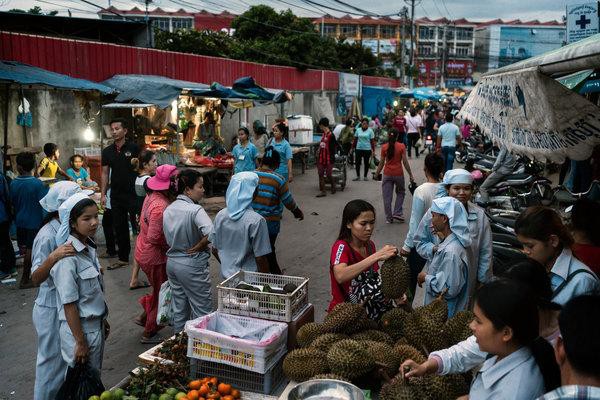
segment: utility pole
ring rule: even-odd
[[[400,80],[404,85],[405,77],[405,57],[404,59],[405,51],[405,29],[407,24],[408,18],[408,10],[406,6],[402,8],[400,13],[401,17],[400,32]]]
[[[440,86],[441,88],[445,88],[445,66],[446,62],[447,40],[447,25],[443,25],[443,36],[441,56],[440,82]]]
[[[146,25],[147,43],[147,47],[150,48],[152,47],[152,37],[151,26],[149,16],[149,3],[153,2],[151,0],[145,0],[145,19]]]
[[[414,42],[416,33],[415,30],[415,23],[414,25],[415,17],[415,6],[420,4],[421,0],[403,0],[410,5],[411,9],[411,22],[410,45],[410,54],[409,59],[410,69],[409,86],[412,87],[414,86],[412,76],[414,69]]]

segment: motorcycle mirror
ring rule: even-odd
[[[572,205],[568,206],[565,210],[565,213],[571,213],[573,206],[574,205]]]

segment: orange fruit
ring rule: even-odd
[[[235,398],[233,399],[238,399],[242,396],[241,395],[240,391],[236,389],[232,389],[230,394]]]
[[[199,389],[199,394],[200,396],[204,396],[209,393],[210,390],[208,385],[207,384],[203,384]]]
[[[202,384],[200,380],[192,380],[188,385],[191,390],[196,390],[200,389],[200,388]]]
[[[231,395],[226,395],[222,397],[221,396],[221,400],[235,400],[235,398]]]
[[[199,400],[200,395],[198,391],[199,390],[192,390],[188,392],[186,396],[188,399],[189,400]]]
[[[217,388],[218,392],[222,395],[226,395],[230,394],[232,387],[231,389],[231,385],[224,383],[220,383]]]

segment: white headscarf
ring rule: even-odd
[[[448,192],[446,186],[454,184],[466,184],[473,185],[473,178],[470,172],[461,168],[446,171],[442,181],[438,188],[436,195],[436,197],[443,197],[448,196]]]
[[[89,199],[88,195],[80,192],[73,195],[63,202],[58,209],[60,222],[61,224],[56,237],[56,242],[57,246],[64,244],[67,240],[70,234],[70,215],[72,210],[76,204],[85,199]]]
[[[461,243],[465,248],[471,245],[471,239],[468,224],[466,210],[460,201],[450,196],[438,198],[433,200],[430,210],[435,213],[442,214],[448,217],[450,229],[456,236]]]
[[[253,172],[244,171],[233,175],[226,192],[226,206],[231,219],[236,220],[240,219],[246,210],[250,208],[253,199],[254,193],[258,185],[259,178],[257,174]]]
[[[49,213],[57,211],[62,203],[71,196],[82,191],[80,187],[77,183],[70,181],[59,181],[50,187],[48,192],[39,202],[42,207]]]

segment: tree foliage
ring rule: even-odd
[[[321,37],[309,19],[296,16],[289,10],[278,12],[267,5],[256,5],[232,21],[234,32],[231,36],[221,32],[180,30],[174,33],[157,31],[155,35],[156,47],[160,49],[213,56],[225,57],[268,64],[293,66],[300,69],[313,68],[333,69],[357,73],[374,74],[378,72],[381,62],[366,48],[359,43],[347,43],[342,40],[337,41],[329,37]]]
[[[58,11],[56,10],[51,11],[47,13],[43,12],[41,7],[37,6],[35,6],[26,11],[26,10],[21,9],[10,9],[9,12],[24,13],[32,14],[37,15],[43,15],[54,16],[58,14]]]

